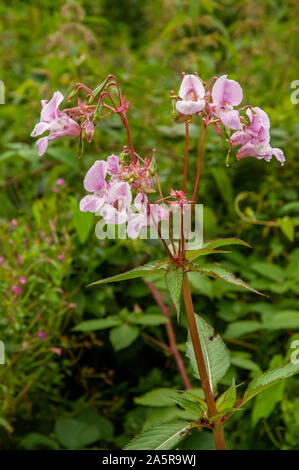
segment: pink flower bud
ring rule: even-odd
[[[62,254],[58,255],[58,259],[59,261],[63,261],[64,260],[64,256],[65,255]]]
[[[60,186],[64,185],[65,181],[63,178],[58,178],[56,181],[56,185],[59,186]]]
[[[19,279],[19,281],[21,285],[25,285],[27,283],[27,279],[23,276],[20,276]]]
[[[46,335],[44,331],[42,330],[40,330],[38,331],[36,336],[43,341],[47,340],[46,339]]]

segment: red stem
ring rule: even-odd
[[[196,179],[193,193],[191,207],[191,218],[194,208],[194,207],[196,200],[196,196],[198,188],[199,181],[201,169],[202,159],[203,149],[205,134],[207,126],[207,125],[204,121],[203,126],[203,128],[201,138],[200,148],[198,164]]]
[[[186,192],[186,188],[187,172],[187,165],[188,155],[189,137],[189,121],[186,121],[185,125],[186,129],[185,147],[184,160],[184,172],[183,187],[183,191]]]

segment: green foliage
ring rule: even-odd
[[[181,295],[183,280],[183,269],[181,268],[177,268],[171,270],[167,272],[165,277],[166,279],[166,283],[177,312],[178,318],[179,320],[180,310],[180,303]]]
[[[214,336],[214,329],[209,325],[200,317],[196,314],[196,323],[200,340],[203,346],[203,354],[210,381],[214,390],[214,392],[217,384],[226,373],[230,365],[230,356],[228,351],[220,336],[218,335]],[[189,332],[186,350],[187,355],[191,363],[195,377],[199,379],[199,374],[191,338],[190,334]]]
[[[126,450],[167,450],[171,449],[179,443],[183,438],[191,426],[188,422],[181,421],[177,421],[177,422],[155,426],[146,430],[134,439],[132,440],[130,444],[125,447]]]

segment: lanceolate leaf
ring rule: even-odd
[[[87,287],[100,284],[115,282],[147,276],[148,275],[159,272],[163,272],[166,268],[168,263],[168,259],[163,261],[154,261],[133,269],[124,273],[120,274],[107,278],[96,281],[88,285]]]
[[[83,322],[79,324],[75,327],[74,326],[73,331],[80,331],[84,332],[101,330],[103,329],[107,329],[121,324],[122,320],[117,316],[111,316],[106,318],[100,319],[88,320]]]
[[[133,439],[125,448],[125,450],[168,450],[173,448],[183,438],[191,427],[191,424],[186,421],[176,421],[178,422],[163,424],[158,426],[154,426],[146,430]]]
[[[236,388],[234,380],[231,386],[217,399],[216,404],[217,411],[220,412],[233,407],[236,400]]]
[[[265,296],[265,294],[263,294],[252,287],[247,283],[241,279],[236,277],[234,274],[224,267],[218,264],[203,264],[201,265],[193,265],[193,271],[201,272],[214,278],[218,278],[224,281],[237,287],[243,288],[253,292],[257,294]]]
[[[182,391],[165,391],[167,392],[163,392],[162,397],[168,398],[185,410],[190,411],[195,413],[199,416],[201,417],[202,416],[204,412],[206,407],[201,405],[198,401],[192,398],[184,392]]]
[[[166,283],[171,296],[171,298],[174,304],[177,311],[178,316],[179,318],[180,310],[180,302],[181,294],[183,279],[183,268],[177,268],[179,269],[174,269],[167,272],[166,275]]]
[[[294,364],[290,362],[282,367],[270,370],[256,377],[250,382],[248,387],[244,395],[242,402],[243,404],[258,394],[262,392],[270,387],[275,384],[287,378],[299,373],[299,364]]]
[[[200,317],[196,314],[196,322],[199,336],[205,360],[205,363],[212,387],[214,389],[219,381],[225,374],[230,366],[230,355],[224,343],[219,335],[213,337],[214,333],[214,329],[209,325]],[[195,377],[200,379],[190,333],[189,334],[186,349],[186,353],[190,361],[193,368]]]
[[[221,239],[217,239],[209,241],[205,243],[204,243],[202,248],[197,250],[191,250],[186,252],[186,256],[189,261],[194,260],[200,256],[216,253],[220,253],[224,251],[220,250],[215,250],[215,249],[223,246],[232,245],[241,245],[246,246],[252,248],[249,244],[244,241],[237,238],[219,238]]]

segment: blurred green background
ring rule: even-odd
[[[298,2],[282,0],[246,1],[123,0],[41,1],[2,1],[0,7],[1,79],[5,86],[5,104],[0,106],[0,242],[1,249],[0,306],[0,338],[5,344],[5,364],[0,366],[0,444],[3,449],[120,448],[145,426],[183,414],[171,403],[162,403],[153,395],[143,395],[160,387],[182,388],[183,384],[172,356],[153,341],[168,342],[161,315],[144,283],[138,280],[90,289],[84,288],[88,282],[129,269],[136,263],[160,256],[162,249],[155,241],[98,241],[94,234],[95,217],[78,212],[78,201],[85,193],[82,182],[85,173],[93,161],[121,151],[127,139],[116,117],[102,123],[82,159],[78,161],[76,141],[67,138],[50,143],[47,153],[38,159],[35,143],[30,134],[39,117],[41,99],[49,99],[57,89],[67,96],[76,82],[83,82],[93,89],[110,73],[114,73],[133,102],[128,113],[136,149],[142,155],[156,147],[159,176],[164,186],[180,187],[183,167],[184,125],[171,122],[169,91],[179,89],[181,71],[191,73],[197,71],[203,80],[226,73],[243,87],[244,103],[262,107],[271,119],[272,147],[282,147],[288,162],[282,169],[275,159],[270,163],[249,158],[237,163],[232,156],[230,167],[225,167],[226,148],[211,131],[208,135],[198,198],[204,205],[205,239],[235,235],[250,243],[254,249],[234,248],[232,253],[217,259],[270,297],[263,299],[204,277],[193,286],[196,310],[221,333],[232,353],[232,366],[219,388],[220,393],[236,376],[238,385],[268,368],[280,365],[290,357],[292,341],[299,339],[299,309],[298,186],[298,104],[292,104],[290,83],[298,78]],[[299,444],[299,412],[298,379],[292,378],[286,383],[272,387],[230,420],[225,428],[228,447],[235,449],[296,449]],[[130,327],[124,339],[114,323],[101,330],[79,333],[72,330],[82,320],[106,318],[112,315]],[[186,449],[207,449],[214,447],[210,433],[196,431],[180,445]],[[189,178],[193,177],[196,167],[200,130],[197,122],[191,125]],[[172,319],[183,359],[187,330],[183,313],[179,326],[172,310]],[[164,280],[153,279],[156,286],[165,291]],[[199,386],[185,361],[193,387]],[[137,313],[148,321],[133,322]],[[12,286],[21,286],[21,293],[16,296]],[[61,187],[56,184],[58,177],[66,180]],[[169,296],[164,291],[166,303],[171,307]],[[26,284],[20,284],[20,275],[26,278]]]

